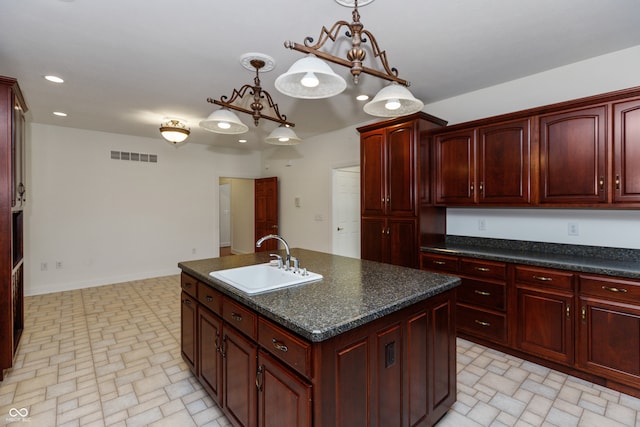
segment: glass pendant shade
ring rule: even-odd
[[[248,131],[248,126],[241,122],[237,115],[233,112],[226,108],[222,108],[209,115],[207,119],[201,121],[199,125],[206,130],[217,133],[224,134],[240,134]]]
[[[318,99],[331,97],[340,93],[345,90],[347,84],[345,80],[331,69],[327,63],[318,58],[314,55],[307,55],[294,63],[287,72],[279,76],[275,81],[275,86],[277,90],[284,94],[295,98],[308,99]]]
[[[300,144],[301,140],[290,127],[282,125],[274,129],[269,136],[266,137],[265,140],[268,144],[277,145],[295,145]]]
[[[371,101],[364,105],[363,109],[368,114],[379,117],[397,117],[406,115],[421,111],[424,106],[423,102],[413,96],[407,88],[394,82],[381,89]]]

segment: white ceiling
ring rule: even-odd
[[[275,70],[260,74],[262,87],[269,92],[302,138],[376,119],[362,112],[362,103],[354,99],[359,92],[376,93],[387,81],[363,74],[358,88],[351,82],[347,68],[331,65],[334,70],[348,79],[348,88],[343,94],[324,100],[297,100],[279,93],[272,82],[303,54],[283,47],[285,39],[300,43],[309,35],[317,40],[322,26],[331,27],[337,20],[351,21],[351,9],[330,0],[3,0],[0,9],[0,75],[17,77],[26,98],[33,122],[159,138],[158,126],[165,117],[185,118],[192,130],[189,142],[238,147],[238,136],[214,134],[200,129],[197,123],[219,107],[206,103],[206,98],[229,97],[234,89],[253,82],[254,74],[241,66],[239,58],[250,51],[271,55],[276,61]],[[640,0],[377,0],[360,8],[361,22],[375,37],[401,78],[411,81],[411,91],[426,104],[499,83],[640,44]],[[263,119],[256,129],[249,115],[239,115],[250,128],[244,148],[260,149],[268,147],[262,140],[277,124]],[[343,57],[349,43],[343,35],[337,42],[326,46],[333,53]],[[66,80],[61,86],[43,80],[45,74],[57,74]],[[65,111],[69,117],[59,119],[52,111]],[[379,69],[373,62],[365,65]]]

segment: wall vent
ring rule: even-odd
[[[111,150],[110,153],[110,158],[116,160],[124,160],[141,162],[154,163],[158,162],[158,154],[139,153],[119,151]]]

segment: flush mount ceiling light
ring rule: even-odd
[[[190,133],[190,130],[187,128],[185,123],[178,119],[170,119],[162,123],[159,129],[161,134],[163,138],[174,146],[178,146],[186,143],[186,140]]]
[[[245,84],[238,90],[234,89],[230,98],[223,96],[218,100],[207,98],[207,102],[220,106],[220,110],[213,112],[207,119],[200,122],[200,126],[209,131],[224,134],[238,134],[246,132],[248,128],[232,110],[248,114],[253,117],[255,126],[257,126],[261,118],[273,121],[289,128],[296,125],[286,120],[286,116],[281,114],[277,105],[270,94],[261,87],[259,75],[260,70],[269,71],[275,67],[274,59],[266,55],[255,53],[251,53],[241,56],[241,65],[250,70],[255,70],[254,85]],[[266,106],[274,115],[269,115],[262,112]],[[300,139],[294,132],[290,130],[299,143]],[[244,99],[248,92],[247,98],[252,97],[252,100]],[[249,108],[244,106],[250,101]],[[267,100],[264,106],[262,100]]]
[[[284,44],[286,48],[306,53],[306,57],[299,60],[291,66],[288,71],[276,79],[275,86],[281,93],[297,98],[327,98],[341,93],[346,88],[346,83],[342,77],[332,72],[326,71],[327,66],[321,59],[350,68],[354,84],[358,84],[360,74],[364,73],[393,82],[405,90],[394,92],[398,103],[384,102],[382,108],[365,108],[365,112],[372,115],[383,117],[392,117],[410,114],[421,110],[424,105],[421,101],[417,100],[406,87],[411,84],[407,81],[399,78],[397,69],[389,66],[387,59],[386,51],[381,51],[375,38],[371,32],[365,29],[360,20],[360,15],[358,11],[358,0],[353,0],[352,23],[342,20],[337,22],[328,30],[323,26],[317,43],[312,44],[315,40],[311,37],[306,37],[303,44],[287,41]],[[328,40],[335,42],[342,28],[346,28],[345,35],[351,39],[351,47],[347,52],[346,59],[338,57],[320,50]],[[363,66],[367,51],[360,44],[371,42],[371,48],[383,71]],[[383,91],[389,87],[387,86],[380,91],[379,95],[384,95]],[[348,5],[343,2],[336,0],[343,5]],[[320,64],[324,64],[326,68],[322,68]]]

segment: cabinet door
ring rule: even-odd
[[[312,411],[311,386],[294,374],[263,351],[259,351],[257,376],[258,402],[258,426],[263,427],[280,427],[287,426],[308,427],[312,426]]]
[[[12,173],[11,198],[13,207],[21,206],[25,201],[25,125],[25,120],[23,108],[18,97],[12,92],[14,100],[13,102],[12,117]]]
[[[493,203],[526,204],[530,202],[530,123],[529,119],[525,119],[488,127],[480,128],[478,132],[478,177],[477,190],[479,203]]]
[[[225,413],[233,425],[237,427],[253,427],[257,425],[257,395],[256,380],[257,346],[234,329],[225,325],[223,329],[223,380],[224,384],[223,407]]]
[[[383,128],[376,130],[361,134],[361,211],[362,215],[383,215],[385,212],[387,192],[386,183],[386,154],[385,133]]]
[[[640,99],[629,102],[614,104],[614,137],[613,141],[614,161],[614,202],[640,202],[640,160]]]
[[[411,218],[389,218],[387,221],[387,231],[386,235],[383,239],[388,247],[387,252],[387,258],[383,261],[395,265],[418,268],[418,256],[416,220]]]
[[[199,358],[198,363],[200,381],[217,404],[222,405],[222,357],[220,347],[222,340],[222,320],[217,316],[213,314],[203,306],[199,306],[198,313]]]
[[[603,203],[607,201],[606,150],[606,105],[540,117],[540,203]]]
[[[437,135],[434,140],[435,156],[435,200],[436,204],[457,205],[466,205],[473,204],[475,200],[475,131],[470,129],[461,131]]]
[[[394,216],[417,216],[417,174],[416,170],[417,162],[417,140],[414,129],[414,121],[408,123],[391,127],[386,130],[387,156],[386,174],[387,178],[387,214]]]
[[[578,364],[582,367],[595,374],[599,374],[637,387],[640,382],[640,306],[586,297],[580,297],[581,317],[579,324],[579,331]]]
[[[574,357],[573,306],[573,294],[566,292],[549,289],[519,288],[517,290],[518,301],[517,314],[517,328],[516,347],[529,353],[543,357],[547,359],[567,364],[573,363]]]
[[[386,223],[384,218],[361,218],[361,259],[380,262],[385,262],[386,256]]]
[[[183,291],[181,294],[181,351],[183,359],[187,364],[193,373],[197,375],[197,367],[195,363],[196,359],[196,328],[197,304],[195,298]]]

